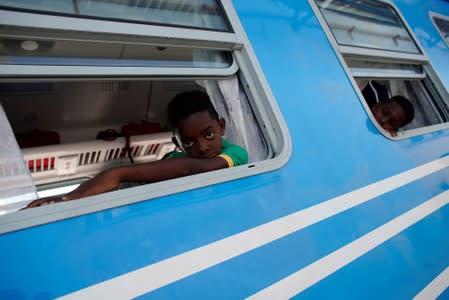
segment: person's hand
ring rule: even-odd
[[[105,172],[101,173],[95,177],[83,183],[77,188],[73,191],[63,196],[59,196],[49,197],[38,199],[33,201],[24,208],[23,209],[31,208],[60,202],[69,201],[98,194],[109,191],[114,190],[118,186],[120,182],[119,175],[119,171],[112,169]]]
[[[397,135],[397,131],[393,130],[385,129],[392,137],[396,137]]]
[[[51,196],[53,197],[48,197],[35,200],[28,204],[24,209],[42,206],[50,204],[52,204],[65,201],[66,200],[63,200],[61,196]]]

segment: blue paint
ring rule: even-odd
[[[438,300],[442,300],[449,299],[449,288],[448,288],[438,297],[437,298]]]
[[[446,206],[422,220],[414,226],[402,232],[349,265],[325,279],[298,296],[297,299],[312,299],[329,297],[331,292],[333,298],[351,298],[378,299],[382,298],[399,299],[411,299],[444,270],[449,264],[447,234],[449,227],[449,222],[446,216],[449,211],[449,206]]]
[[[307,1],[282,0],[265,0],[255,7],[251,1],[233,0],[235,7],[287,124],[293,143],[292,157],[284,167],[272,172],[181,193],[6,234],[0,236],[0,298],[29,299],[47,299],[57,297],[134,270],[265,223],[426,163],[448,155],[449,131],[445,130],[398,141],[390,141],[380,134],[368,118],[365,111]],[[449,188],[447,170],[442,170],[343,213],[255,250],[143,296],[142,298],[239,298],[248,296],[287,276]],[[370,295],[377,298],[410,298],[449,265],[448,254],[449,238],[448,234],[449,210],[445,207],[304,292],[297,298],[365,298]],[[442,46],[427,14],[428,9],[449,16],[449,5],[440,0],[416,1],[410,6],[406,0],[394,1],[419,39],[445,85],[449,87],[449,50]],[[428,39],[423,35],[424,31],[431,35]]]
[[[323,221],[219,265],[146,295],[142,298],[149,299],[173,298],[182,295],[187,299],[208,298],[245,298],[278,281],[326,255],[336,250],[424,202],[438,193],[438,180],[442,174],[434,174],[418,182],[412,183],[388,193],[384,196],[376,198],[334,217]],[[429,192],[422,194],[416,192],[422,190],[422,185],[429,187],[436,188],[435,193]],[[322,298],[323,294],[314,294],[315,299]],[[360,275],[352,272],[349,276],[356,277]],[[235,276],[231,274],[244,274],[244,276]],[[419,286],[426,284],[424,279]],[[370,282],[376,282],[375,277]],[[404,285],[403,289],[409,288]],[[350,277],[346,280],[351,281]]]

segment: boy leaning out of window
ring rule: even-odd
[[[59,202],[73,200],[114,190],[124,181],[139,182],[154,182],[191,175],[204,172],[246,164],[248,160],[248,155],[246,150],[238,145],[232,144],[222,138],[225,131],[225,120],[219,117],[206,93],[199,91],[192,91],[179,94],[172,99],[168,106],[168,120],[173,129],[177,146],[183,151],[174,151],[165,156],[163,160],[109,169],[82,184],[76,189],[66,195],[35,200],[29,204],[28,208]]]

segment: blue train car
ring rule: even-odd
[[[257,2],[241,0],[18,1],[0,0],[0,160],[0,299],[166,299],[281,299],[286,298],[449,299],[449,1],[437,0],[262,0]],[[227,138],[247,147],[251,159],[246,165],[121,189],[77,200],[21,210],[32,199],[75,186],[106,168],[130,163],[128,156],[136,163],[158,159],[174,147],[165,126],[165,105],[174,94],[194,88],[206,90],[220,114],[227,118]],[[362,86],[372,79],[388,87],[389,92],[408,96],[414,107],[414,120],[393,135],[381,126],[365,100]],[[129,137],[118,133],[125,125],[145,130]],[[113,138],[97,138],[100,132],[112,134]]]

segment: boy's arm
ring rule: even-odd
[[[110,169],[99,174],[93,178],[81,184],[77,189],[62,197],[60,201],[55,201],[53,197],[51,202],[47,203],[44,199],[35,200],[28,205],[27,208],[44,205],[54,202],[67,201],[111,191],[118,187],[120,181],[134,181],[153,182],[186,176],[228,167],[228,163],[224,158],[218,157],[203,159],[199,159],[187,157],[177,158],[167,160],[163,160],[134,165]]]

